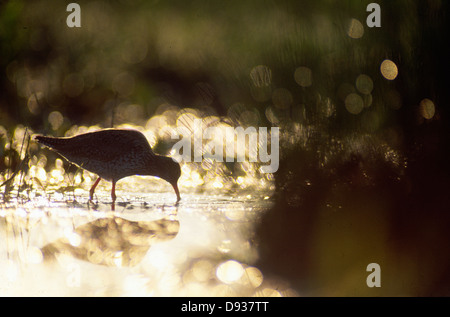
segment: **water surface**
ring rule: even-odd
[[[253,264],[258,256],[252,230],[259,217],[271,206],[270,197],[263,195],[184,194],[181,202],[176,206],[173,193],[136,193],[120,191],[115,211],[111,211],[111,202],[107,190],[97,193],[96,203],[88,203],[86,195],[64,195],[38,196],[26,202],[4,201],[0,214],[0,261],[2,270],[0,291],[1,295],[58,296],[249,296],[259,295],[268,296],[293,295],[292,290],[268,278]]]

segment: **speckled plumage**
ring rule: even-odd
[[[125,177],[135,175],[149,175],[159,177],[166,180],[173,186],[177,196],[177,202],[180,198],[177,185],[177,181],[181,173],[179,164],[168,157],[158,155],[153,152],[147,140],[143,134],[137,130],[115,129],[107,129],[83,134],[67,138],[60,138],[41,136],[36,136],[36,140],[40,143],[49,147],[64,157],[69,161],[93,173],[97,174],[99,178],[91,189],[91,199],[96,186],[101,178],[111,181],[113,185],[111,196],[115,201],[115,183],[119,180]]]

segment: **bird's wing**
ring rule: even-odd
[[[153,153],[147,140],[143,134],[137,131],[129,130],[103,130],[84,134],[73,137],[67,138],[56,138],[40,136],[35,137],[37,141],[53,149],[74,163],[81,164],[87,160],[93,160],[103,162],[108,162],[116,159],[131,152],[138,153],[142,151]]]

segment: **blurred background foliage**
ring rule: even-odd
[[[81,8],[81,28],[67,28],[66,1],[18,1],[0,3],[0,65],[2,69],[0,103],[1,169],[12,167],[5,162],[11,148],[6,146],[18,125],[28,127],[30,131],[61,136],[76,125],[110,127],[125,123],[145,126],[151,117],[172,109],[195,108],[200,116],[213,115],[242,126],[279,126],[281,131],[280,168],[275,175],[275,205],[258,224],[256,240],[260,247],[260,266],[269,272],[286,278],[295,286],[313,294],[367,294],[410,295],[449,294],[450,272],[448,194],[448,90],[449,48],[444,43],[444,31],[448,26],[448,2],[438,0],[402,1],[377,1],[381,8],[381,28],[368,28],[366,6],[372,1],[267,1],[77,1]],[[365,284],[366,264],[378,262],[384,273],[382,289],[369,289]],[[391,79],[380,71],[383,60],[389,60],[399,70]]]
[[[7,127],[23,122],[35,129],[53,131],[48,124],[48,115],[56,109],[65,119],[54,133],[61,134],[73,124],[110,125],[112,107],[117,104],[117,122],[139,123],[153,115],[162,101],[181,107],[197,107],[223,115],[228,115],[231,106],[238,103],[257,114],[258,124],[268,125],[267,108],[276,96],[283,101],[273,109],[278,122],[307,120],[311,123],[318,123],[317,105],[327,99],[336,110],[335,118],[324,120],[338,131],[376,132],[402,115],[402,105],[419,103],[425,96],[436,102],[435,96],[430,96],[433,83],[418,82],[419,78],[430,78],[436,70],[422,63],[433,62],[429,52],[434,29],[438,28],[436,16],[440,15],[445,5],[437,1],[412,3],[400,1],[382,3],[382,28],[368,28],[365,24],[367,3],[363,1],[253,1],[239,2],[169,1],[95,1],[79,2],[82,10],[82,28],[69,28],[66,24],[66,3],[57,1],[8,1],[2,5],[2,57],[1,62],[6,76],[2,76],[2,120]],[[369,76],[373,84],[370,108],[358,117],[339,106],[347,91],[344,83],[354,86],[360,73]],[[390,59],[400,67],[400,77],[394,82],[387,81],[379,72],[380,64],[384,59]],[[392,106],[401,109],[391,109],[386,101],[391,90],[405,89],[410,96],[401,96],[401,103]],[[296,69],[302,66],[310,70],[311,83],[301,86],[294,78]],[[256,77],[269,76],[268,81],[258,83]],[[367,117],[374,118],[377,124],[367,124]]]

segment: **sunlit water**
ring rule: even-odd
[[[108,191],[100,191],[95,203],[88,203],[87,195],[75,195],[75,201],[71,194],[42,197],[37,197],[25,202],[10,201],[4,202],[0,211],[0,291],[0,295],[61,296],[257,296],[287,296],[295,294],[285,284],[269,279],[253,264],[258,256],[257,249],[252,237],[252,228],[264,211],[272,205],[269,198],[263,195],[184,194],[180,203],[176,206],[174,193],[137,193],[120,191],[115,211],[111,211],[111,202]]]
[[[61,296],[288,296],[296,294],[283,282],[273,280],[255,266],[259,251],[254,238],[254,228],[261,216],[272,204],[271,197],[274,191],[273,173],[258,173],[258,163],[241,162],[230,167],[238,175],[233,175],[225,164],[206,159],[199,163],[181,163],[182,174],[178,182],[183,200],[175,205],[176,197],[169,184],[159,178],[133,176],[117,182],[115,206],[111,204],[111,183],[102,181],[97,188],[92,202],[88,201],[89,189],[97,176],[74,165],[64,165],[66,161],[50,151],[42,151],[33,140],[31,129],[18,126],[11,137],[5,139],[6,163],[12,168],[0,174],[0,265],[0,295]],[[147,129],[136,126],[125,127],[142,130],[153,147],[157,136],[167,125],[157,126],[154,121]],[[75,127],[68,135],[88,132],[87,127]],[[19,163],[14,167],[14,157]],[[179,114],[186,117],[186,111]]]

